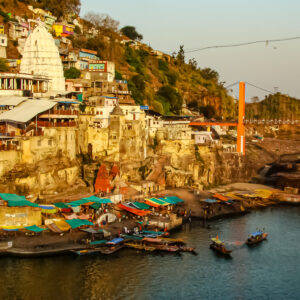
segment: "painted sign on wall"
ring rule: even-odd
[[[89,62],[89,66],[88,69],[89,71],[98,72],[107,72],[107,62],[105,61],[95,60],[93,60]]]

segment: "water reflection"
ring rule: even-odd
[[[201,222],[188,225],[180,232],[176,233],[176,237],[185,239],[191,247],[197,247],[198,257],[185,252],[181,255],[146,253],[128,249],[111,256],[103,256],[97,255],[81,257],[69,256],[36,259],[0,258],[1,269],[0,284],[0,299],[201,299],[251,299],[255,298],[270,299],[297,299],[300,295],[300,261],[299,257],[300,243],[298,237],[298,233],[300,226],[300,208],[292,208],[268,209],[237,218],[220,220],[210,223],[211,229],[202,226]],[[233,249],[232,260],[227,260],[219,257],[209,249],[209,238],[216,235],[229,242],[229,246]],[[244,242],[251,231],[255,231],[257,227],[265,227],[270,235],[269,241],[250,249],[238,242]]]

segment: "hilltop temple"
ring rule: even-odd
[[[48,94],[52,95],[64,93],[65,91],[65,80],[63,70],[63,66],[60,58],[58,49],[51,34],[47,30],[41,22],[30,34],[26,40],[23,55],[21,62],[20,69],[20,73],[33,75],[34,76],[40,76],[45,77],[49,79],[47,90]]]

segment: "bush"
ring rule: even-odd
[[[164,60],[160,59],[158,61],[158,66],[159,70],[166,72],[169,71],[168,63]]]
[[[177,91],[176,89],[171,86],[162,86],[158,91],[156,95],[156,100],[160,102],[164,107],[165,114],[166,113],[170,112],[176,114],[180,114],[180,113],[182,106],[183,100],[181,96]]]
[[[2,58],[0,58],[0,72],[5,72],[9,71],[9,66],[8,68],[7,60]]]
[[[78,68],[70,67],[72,68],[67,69],[64,71],[64,75],[66,79],[73,79],[80,78],[81,73],[80,70],[76,69]]]
[[[123,80],[122,74],[116,70],[115,71],[115,79],[118,80]]]

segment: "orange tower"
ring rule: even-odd
[[[245,84],[244,82],[240,82],[239,85],[239,113],[238,117],[237,136],[237,152],[242,153],[244,156],[245,154],[245,128],[244,124],[245,114]]]

